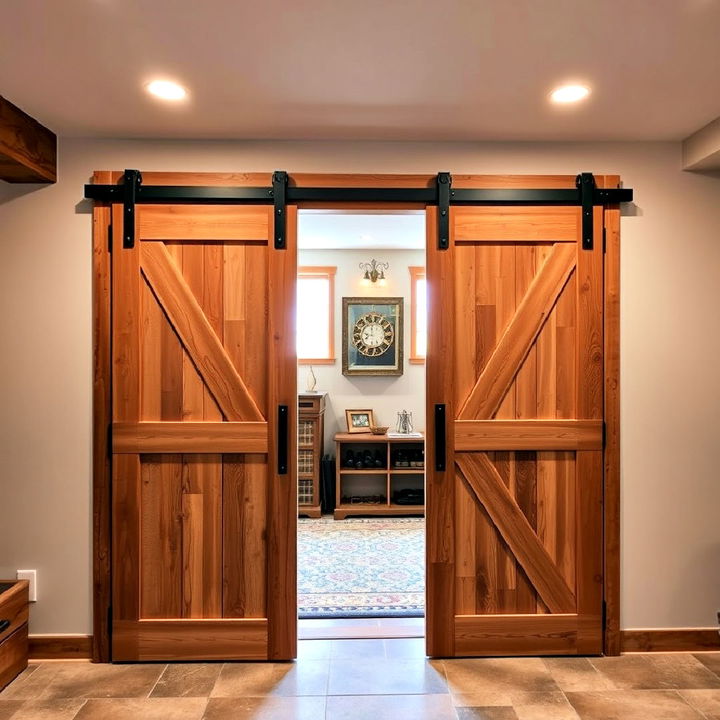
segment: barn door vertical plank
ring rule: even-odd
[[[454,296],[455,248],[453,211],[451,207],[449,250],[437,249],[437,228],[438,208],[428,207],[426,213],[427,242],[428,346],[426,369],[427,436],[426,443],[427,581],[426,647],[429,656],[453,656],[455,652],[455,547],[454,524],[455,495],[454,434],[455,410],[453,376],[455,366],[454,351],[455,333],[453,312],[447,312],[453,306]],[[435,404],[445,404],[446,432],[446,469],[442,471],[435,470]]]
[[[111,330],[111,261],[109,243],[109,231],[111,220],[111,206],[96,203],[93,210],[93,430],[93,540],[94,544],[93,563],[93,641],[92,657],[94,662],[106,662],[110,660],[110,629],[109,624],[111,555],[110,550],[110,498],[111,452],[108,429],[112,419],[110,338]],[[94,173],[93,183],[106,184],[112,183],[112,173],[108,171]]]
[[[598,653],[602,648],[602,631],[600,618],[602,614],[602,545],[599,539],[602,535],[602,451],[581,451],[577,453],[576,472],[577,491],[576,514],[577,562],[577,597],[579,620],[578,644],[579,652]],[[578,250],[577,281],[578,304],[577,417],[581,419],[602,419],[604,410],[603,354],[604,346],[603,307],[603,234],[604,212],[603,207],[594,207],[594,247],[592,251]]]
[[[293,481],[296,476],[297,414],[295,310],[297,266],[297,207],[287,206],[285,249],[275,249],[273,234],[273,208],[268,208],[268,312],[267,335],[269,348],[267,360],[268,394],[268,436],[269,444],[268,467],[269,508],[268,521],[268,576],[267,593],[269,634],[268,641],[268,659],[282,660],[295,658],[297,651],[297,582],[296,573],[297,557],[297,484]],[[287,472],[279,475],[277,461],[278,437],[278,408],[281,404],[288,407]]]

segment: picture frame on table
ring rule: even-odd
[[[369,409],[345,409],[347,428],[347,433],[370,433],[375,424],[373,410]]]

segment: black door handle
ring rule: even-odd
[[[289,422],[289,409],[287,405],[278,405],[278,412],[277,437],[277,474],[284,475],[288,473],[288,456],[289,434],[288,430]]]
[[[11,625],[11,621],[6,619],[2,620],[0,620],[0,633],[4,632]]]
[[[435,404],[434,409],[434,424],[435,470],[441,472],[446,470],[446,404]]]

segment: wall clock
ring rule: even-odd
[[[343,302],[343,375],[401,375],[403,371],[403,297],[366,298],[352,298],[344,297]]]

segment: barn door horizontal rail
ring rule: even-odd
[[[137,170],[126,170],[123,183],[118,185],[98,184],[85,185],[85,197],[96,201],[124,203],[126,218],[134,218],[134,205],[139,204],[187,203],[192,204],[265,204],[274,206],[275,228],[275,248],[282,249],[285,245],[285,205],[307,202],[352,203],[364,202],[403,203],[438,206],[438,247],[445,250],[449,245],[449,206],[503,206],[582,206],[582,245],[584,249],[592,249],[593,241],[592,206],[630,202],[633,198],[633,190],[629,188],[598,188],[591,173],[582,173],[577,176],[575,188],[555,189],[482,189],[452,188],[451,173],[439,173],[435,185],[424,188],[340,187],[298,187],[288,184],[288,174],[282,171],[273,172],[273,185],[265,187],[249,187],[142,185],[142,175]],[[134,243],[134,223],[126,223],[123,239],[123,247],[132,247]]]

